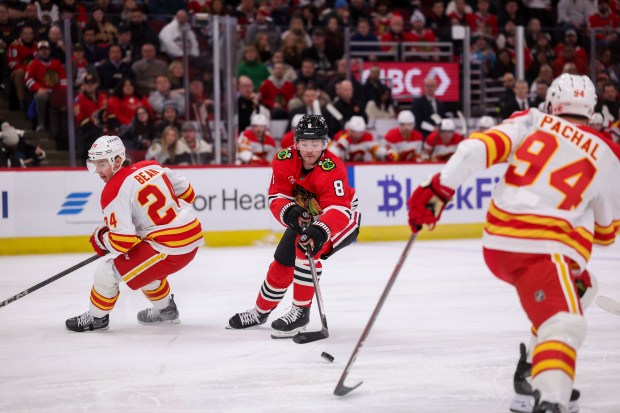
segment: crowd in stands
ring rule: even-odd
[[[501,79],[504,87],[493,121],[504,119],[516,111],[541,106],[551,80],[562,72],[588,74],[595,80],[599,95],[597,127],[615,140],[620,140],[620,0],[234,0],[95,0],[87,2],[72,0],[0,0],[0,69],[3,81],[2,89],[13,110],[21,111],[32,120],[32,129],[47,133],[61,151],[67,148],[67,83],[75,85],[73,102],[78,158],[83,158],[91,143],[102,134],[119,134],[135,158],[156,159],[166,164],[209,164],[216,160],[209,121],[213,118],[213,90],[210,29],[197,23],[204,14],[236,17],[238,38],[236,154],[223,153],[222,159],[240,164],[266,164],[288,138],[271,135],[271,123],[282,120],[290,131],[297,114],[321,114],[326,118],[332,139],[329,147],[346,161],[446,161],[462,136],[452,118],[454,110],[437,95],[438,79],[425,78],[422,95],[409,100],[393,99],[390,81],[382,77],[380,66],[371,66],[363,79],[357,67],[350,78],[347,66],[356,65],[345,51],[346,35],[350,35],[350,51],[363,54],[367,63],[386,61],[384,53],[402,42],[431,42],[408,45],[406,60],[439,61],[437,42],[452,43],[454,63],[479,65],[485,77]],[[525,26],[525,79],[516,79],[516,26]],[[453,26],[468,26],[471,32],[471,62],[462,61],[462,42],[451,37]],[[381,134],[374,134],[376,123],[391,120],[394,127]],[[188,73],[183,63],[184,50],[190,61]],[[73,43],[64,45],[67,26]],[[594,34],[594,49],[589,39]]]

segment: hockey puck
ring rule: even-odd
[[[332,362],[334,361],[334,357],[328,353],[326,352],[322,352],[321,357],[330,362]]]

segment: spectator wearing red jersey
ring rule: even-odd
[[[588,58],[588,54],[585,49],[579,46],[579,41],[577,33],[574,29],[570,29],[565,32],[564,37],[564,42],[559,42],[554,49],[554,53],[556,57],[561,56],[563,48],[567,45],[570,45],[574,47],[576,57],[580,60],[585,62],[589,61]]]
[[[466,13],[466,20],[468,25],[471,29],[473,33],[483,33],[486,25],[488,25],[492,28],[494,36],[498,34],[498,23],[497,16],[489,12],[489,0],[477,0],[477,9],[476,13]]]
[[[598,11],[590,16],[588,19],[588,30],[596,30],[597,47],[602,46],[608,46],[618,39],[618,35],[617,30],[620,25],[620,17],[612,13],[609,2],[608,0],[598,0]]]
[[[588,69],[587,62],[582,60],[576,55],[574,47],[569,45],[565,45],[562,51],[561,55],[557,56],[552,65],[554,72],[554,76],[558,76],[564,71],[564,66],[568,63],[573,63],[576,68],[576,73],[583,75],[588,73]]]
[[[9,46],[7,50],[7,61],[11,83],[14,85],[19,103],[20,109],[26,111],[26,97],[25,74],[27,65],[33,60],[36,47],[34,43],[34,35],[33,28],[29,26],[22,26],[19,38],[13,41]]]
[[[426,19],[420,11],[415,11],[412,15],[410,21],[412,26],[411,35],[412,41],[419,42],[436,42],[437,38],[432,30],[425,28]],[[424,53],[434,51],[439,51],[439,48],[428,46],[415,46],[413,50]],[[431,57],[422,55],[420,56],[416,53],[416,58],[423,60],[427,60]],[[438,60],[438,56],[434,56],[434,60]]]
[[[59,132],[61,111],[66,108],[66,100],[62,102],[67,84],[65,68],[61,62],[55,59],[50,58],[50,50],[48,41],[39,41],[37,45],[37,51],[35,55],[35,59],[30,62],[26,68],[25,75],[26,85],[30,92],[35,94],[34,99],[38,122],[37,131],[46,130],[46,120],[49,115],[51,139],[56,140]],[[59,149],[65,149],[63,144],[59,141]]]
[[[371,15],[376,35],[380,37],[381,36],[389,31],[391,21],[393,14],[390,10],[390,5],[389,0],[378,0],[375,5],[375,8]],[[443,6],[443,0],[440,0]]]
[[[390,22],[390,26],[388,31],[382,35],[380,40],[383,42],[398,42],[398,43],[415,41],[413,35],[408,31],[404,30],[404,18],[400,15],[393,15]],[[402,60],[400,54],[400,47],[381,46],[383,51],[389,51],[395,53],[397,56],[398,60]]]
[[[468,21],[470,21],[475,18],[470,7],[466,4],[465,0],[453,0],[448,6],[447,13],[449,18],[453,21],[457,21],[459,25],[464,26],[468,25]]]
[[[142,96],[136,88],[135,81],[129,78],[125,78],[118,83],[113,94],[108,101],[108,112],[110,115],[114,115],[123,126],[128,126],[134,118],[136,110],[141,106],[144,106],[150,113],[152,118],[154,117],[151,105],[149,103],[147,98]]]
[[[446,162],[454,153],[459,143],[464,139],[463,135],[455,132],[455,125],[453,120],[449,119],[443,119],[439,128],[428,136],[423,146],[423,159],[433,162]]]
[[[81,92],[75,97],[73,105],[74,115],[77,127],[77,157],[81,158],[85,157],[88,150],[97,137],[102,135],[103,130],[101,125],[104,121],[107,104],[107,95],[103,92],[97,92],[98,84],[97,77],[92,73],[87,73],[83,80],[81,87]]]
[[[385,135],[384,139],[392,150],[396,151],[398,161],[409,162],[417,162],[420,158],[422,154],[423,137],[421,133],[415,129],[415,118],[412,112],[408,110],[402,110],[398,116],[398,127],[389,130]]]
[[[288,104],[295,94],[295,87],[292,82],[286,81],[284,77],[285,71],[285,67],[283,63],[274,63],[272,74],[260,85],[259,90],[263,104],[271,110],[271,119],[276,119],[287,118],[287,110]]]

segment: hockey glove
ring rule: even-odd
[[[412,232],[416,233],[425,225],[429,227],[431,231],[439,219],[446,205],[450,200],[456,191],[440,184],[439,174],[435,174],[430,180],[423,183],[415,190],[408,201],[409,213],[409,222]]]
[[[321,226],[323,223],[320,224],[314,223],[303,230],[302,234],[298,242],[298,246],[303,253],[307,253],[314,257],[319,253],[324,244],[327,240],[328,236],[325,230]]]
[[[311,217],[309,213],[302,207],[298,205],[292,205],[284,211],[283,220],[286,224],[289,227],[299,234],[302,234],[304,228],[311,224]]]
[[[90,238],[90,242],[93,248],[97,255],[102,256],[106,255],[109,252],[105,245],[104,240],[103,242],[103,237],[106,236],[109,231],[108,226],[103,226],[101,227],[97,227],[93,233]]]

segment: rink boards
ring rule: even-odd
[[[103,224],[99,199],[103,184],[99,178],[83,169],[37,169],[0,171],[0,255],[89,251],[90,246],[87,240],[95,226]],[[177,169],[191,181],[197,195],[194,207],[205,231],[205,238],[208,246],[235,246],[270,243],[276,242],[283,230],[268,210],[267,191],[272,170],[267,167],[187,167]],[[362,219],[361,241],[402,240],[408,236],[406,201],[411,191],[431,174],[440,171],[441,164],[369,164],[348,166],[349,180],[357,191]],[[492,190],[506,166],[498,166],[482,172],[471,178],[458,190],[453,201],[442,217],[442,223],[433,232],[424,232],[420,238],[464,238],[479,237]]]

